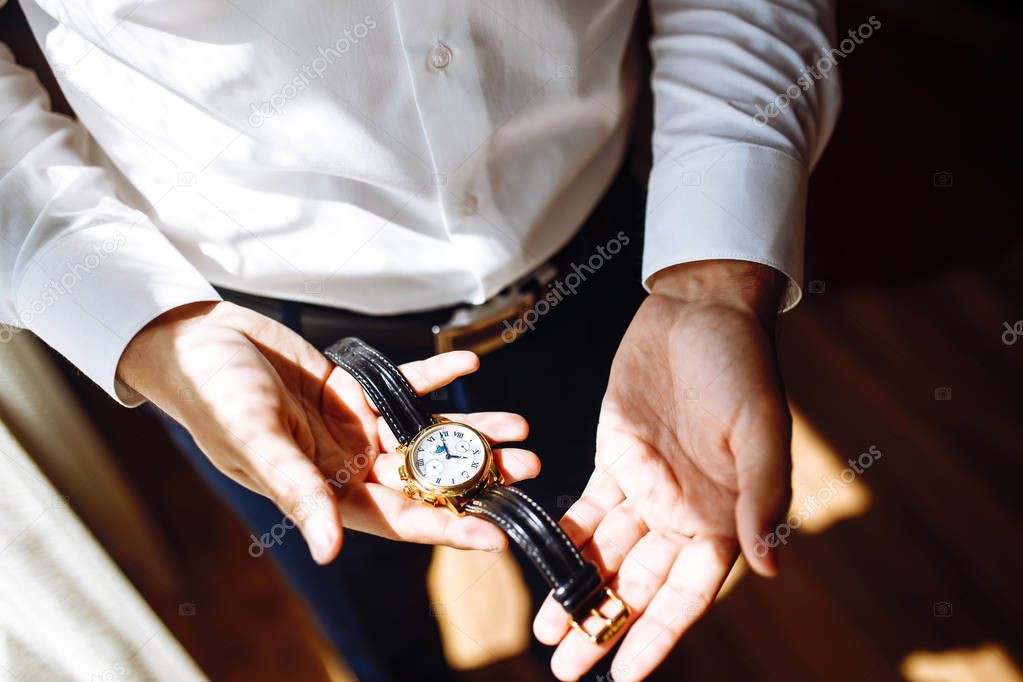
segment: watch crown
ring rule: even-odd
[[[408,473],[406,468],[404,465],[400,465],[398,470],[399,478],[404,481],[408,479]]]
[[[403,492],[407,497],[413,498],[417,498],[417,490],[413,485],[409,484],[404,487]]]

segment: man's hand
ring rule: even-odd
[[[595,470],[582,496],[561,521],[569,535],[612,581],[611,586],[632,609],[631,626],[611,667],[615,681],[643,679],[664,659],[688,627],[710,606],[736,558],[739,545],[753,569],[766,577],[775,574],[774,556],[755,538],[765,535],[786,511],[790,493],[790,418],[776,366],[773,344],[773,321],[784,277],[770,268],[736,261],[710,261],[677,266],[659,274],[650,295],[637,312],[614,359],[598,426]],[[569,627],[565,612],[549,597],[534,621],[534,632],[540,641],[557,647],[550,666],[561,680],[576,680],[612,648],[613,641],[598,647]]]
[[[127,347],[118,366],[118,377],[185,426],[215,466],[240,484],[267,497],[299,525],[315,560],[323,564],[333,559],[341,548],[342,525],[392,539],[476,549],[499,550],[506,546],[506,536],[489,522],[472,518],[458,518],[443,509],[426,507],[403,497],[397,471],[401,457],[394,451],[397,444],[356,381],[295,333],[272,320],[241,307],[223,302],[190,304],[165,313],[136,335]],[[477,369],[479,359],[468,351],[443,354],[401,367],[416,392],[425,394]],[[495,443],[522,440],[529,429],[523,417],[508,413],[479,413],[452,417],[475,426]],[[496,462],[510,481],[537,475],[540,463],[532,452],[511,448],[494,450]]]

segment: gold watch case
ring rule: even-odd
[[[403,492],[408,497],[432,506],[445,506],[460,516],[464,515],[464,506],[478,493],[489,486],[503,484],[503,478],[495,463],[490,443],[484,435],[470,425],[435,416],[435,422],[421,430],[407,446],[399,445],[398,450],[404,457],[404,464],[399,467],[399,477],[406,483]],[[484,460],[478,471],[467,481],[454,485],[436,485],[424,479],[417,470],[413,461],[416,452],[424,439],[440,429],[454,427],[463,428],[475,434],[483,444]]]

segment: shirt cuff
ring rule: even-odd
[[[146,324],[164,312],[191,302],[220,300],[219,294],[169,242],[164,235],[147,222],[143,224],[102,223],[73,231],[38,255],[26,267],[14,299],[19,322],[60,353],[122,405],[133,407],[145,402],[145,398],[115,379],[117,365],[127,344]]]
[[[649,181],[642,277],[648,292],[654,276],[658,271],[677,264],[713,259],[743,260],[773,267],[786,275],[789,281],[779,309],[784,312],[794,307],[801,299],[802,291],[807,173],[803,163],[787,154],[759,145],[737,143],[712,147],[676,160],[664,154],[654,162]]]

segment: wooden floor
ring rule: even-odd
[[[1010,56],[1018,11],[983,2],[894,3],[878,9],[861,0],[840,3],[839,25],[843,32],[876,14],[883,27],[842,63],[846,105],[839,128],[811,183],[807,280],[820,282],[781,326],[781,354],[785,380],[796,416],[794,509],[811,509],[780,555],[781,578],[768,582],[737,568],[712,612],[692,630],[655,678],[667,680],[909,680],[916,682],[1023,680],[1023,502],[1023,338],[1013,345],[1003,343],[1004,324],[1023,320],[1023,242],[1020,238],[1018,152],[1020,98]],[[180,615],[176,599],[153,605],[215,680],[347,679],[342,665],[329,653],[268,562],[249,559],[247,534],[166,443],[145,413],[119,410],[78,378],[84,401],[150,505],[183,576],[180,601],[195,604],[195,616]],[[455,575],[476,585],[441,613],[442,630],[453,617],[479,644],[451,649],[451,660],[471,679],[537,679],[542,669],[521,655],[529,618],[516,583],[516,567],[505,559],[446,551],[438,555],[433,577]],[[509,618],[498,622],[483,594],[499,588]],[[873,449],[881,455],[850,479],[847,461]]]

